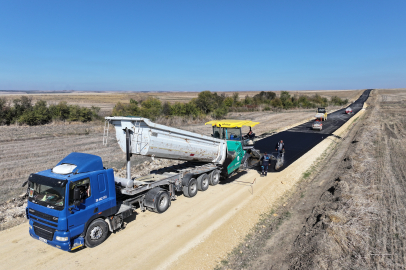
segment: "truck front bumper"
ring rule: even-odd
[[[29,232],[30,236],[37,240],[39,240],[47,244],[62,250],[66,251],[70,251],[72,246],[71,243],[70,234],[69,232],[59,231],[55,231],[54,235],[52,240],[48,240],[41,237],[36,234],[33,227],[33,223],[31,219],[29,222]],[[66,241],[60,241],[56,240],[56,237],[66,237],[69,239]]]

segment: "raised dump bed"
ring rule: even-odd
[[[198,162],[208,162],[218,164],[222,164],[226,158],[227,150],[227,144],[226,140],[211,137],[183,130],[154,123],[147,118],[135,117],[105,117],[109,122],[114,125],[116,132],[116,137],[121,149],[126,153],[126,137],[128,132],[130,139],[129,152],[133,154],[156,157],[159,158],[173,159]]]

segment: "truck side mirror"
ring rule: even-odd
[[[75,206],[79,206],[81,201],[81,194],[80,189],[79,187],[75,187],[73,191],[73,203]]]

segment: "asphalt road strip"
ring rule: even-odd
[[[287,130],[273,135],[257,141],[255,144],[255,148],[260,150],[262,153],[266,152],[269,154],[277,155],[275,148],[278,141],[283,140],[285,144],[284,166],[279,171],[283,170],[323,140],[329,136],[334,136],[332,133],[338,129],[363,108],[364,103],[368,98],[372,89],[367,89],[356,101],[349,106],[353,109],[353,114],[346,114],[345,111],[346,107],[327,115],[327,121],[323,121],[323,128],[321,131],[317,130],[312,130],[312,124],[314,120],[310,121]],[[274,160],[269,168],[269,172],[275,172],[275,162]]]

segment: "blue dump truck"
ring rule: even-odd
[[[233,120],[209,122],[213,127],[213,133],[211,137],[152,123],[149,119],[133,117],[107,117],[107,123],[115,126],[117,142],[127,155],[127,178],[115,177],[112,169],[104,168],[101,157],[94,155],[74,152],[67,156],[51,169],[31,174],[27,182],[28,201],[26,210],[29,221],[29,232],[32,237],[62,250],[72,251],[82,247],[94,247],[102,243],[110,233],[125,227],[124,220],[133,214],[135,209],[148,210],[159,213],[165,212],[176,197],[177,191],[187,197],[194,197],[198,191],[206,191],[209,186],[219,184],[220,176],[227,177],[236,172],[257,164],[260,159],[260,152],[253,147],[252,138],[244,137],[241,133],[241,126],[255,126],[257,122]],[[132,154],[171,159],[184,160],[183,164],[161,169],[139,178],[132,179],[130,173],[130,158]]]

